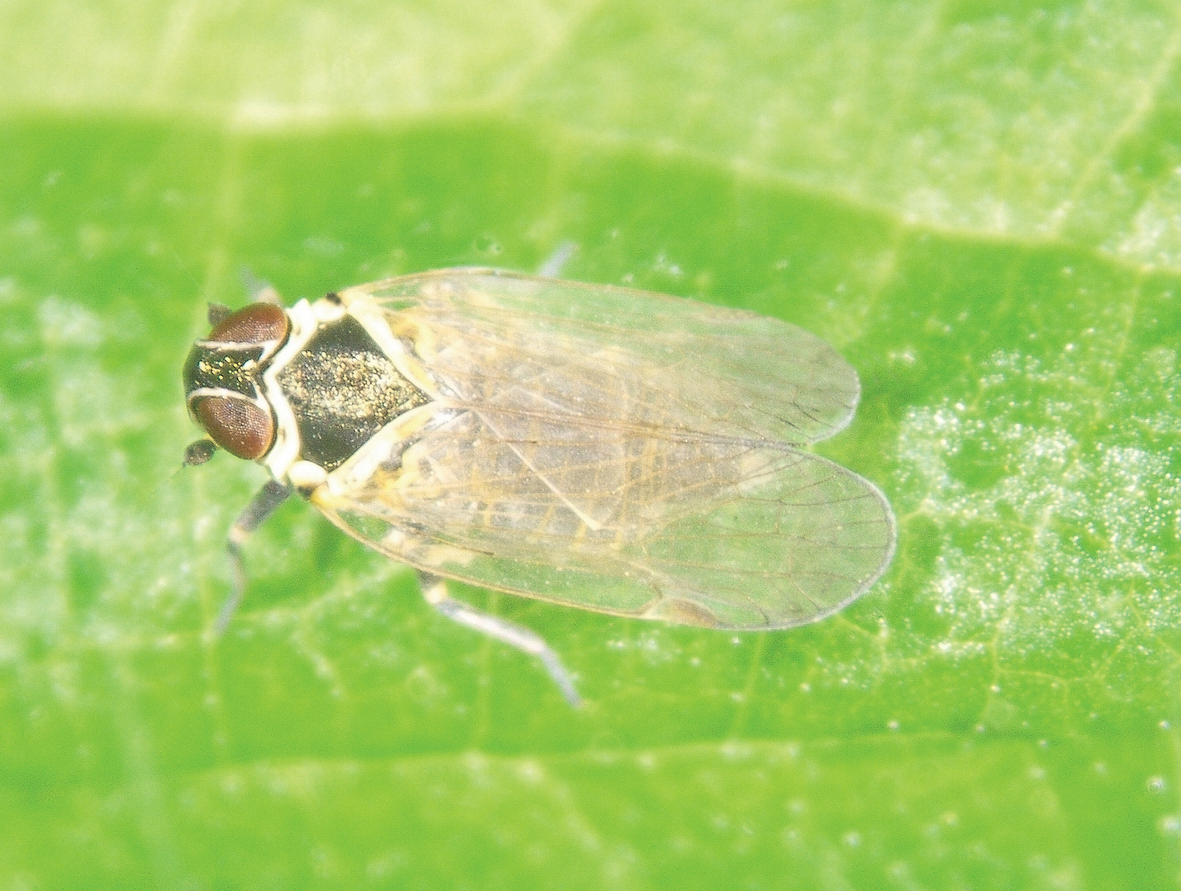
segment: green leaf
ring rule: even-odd
[[[1177,347],[1181,325],[1181,26],[1166,4],[561,3],[276,4],[7,4],[0,12],[0,344],[0,886],[15,888],[1151,888],[1175,886],[1181,871],[1181,425]],[[837,618],[786,633],[738,635],[628,621],[466,590],[460,596],[539,631],[574,671],[587,705],[574,712],[531,660],[438,617],[418,596],[411,574],[341,535],[304,503],[289,503],[246,544],[249,596],[224,639],[208,630],[230,587],[224,533],[265,475],[227,456],[177,473],[184,445],[197,437],[182,406],[178,371],[211,301],[241,305],[244,266],[292,299],[396,273],[467,263],[533,270],[570,243],[564,277],[665,291],[779,316],[831,340],[860,372],[865,396],[854,425],[820,450],[882,486],[899,513],[900,552],[883,582]]]

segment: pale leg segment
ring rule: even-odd
[[[216,636],[222,635],[244,597],[247,581],[241,550],[248,537],[295,491],[290,487],[272,480],[267,482],[237,518],[231,527],[227,538],[226,547],[230,558],[233,581],[233,590],[223,605],[215,621],[213,630]]]
[[[494,638],[540,660],[571,706],[578,707],[582,703],[570,675],[558,656],[538,634],[524,627],[495,616],[480,611],[469,605],[451,598],[447,592],[443,578],[419,571],[419,578],[424,598],[439,612],[453,620]]]

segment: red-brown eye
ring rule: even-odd
[[[274,425],[271,416],[256,405],[245,400],[218,396],[208,396],[196,400],[193,409],[198,421],[217,445],[239,458],[253,460],[265,455],[270,448],[274,438]]]
[[[255,303],[234,312],[223,319],[213,328],[207,340],[215,342],[247,344],[255,344],[282,339],[286,334],[288,326],[287,318],[282,308],[273,304]]]

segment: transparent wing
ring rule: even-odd
[[[781,322],[653,295],[524,278],[452,271],[372,286],[365,292],[382,298],[390,328],[410,345],[445,393],[432,420],[410,439],[376,437],[312,499],[339,526],[387,555],[442,575],[509,592],[611,613],[730,628],[783,628],[820,618],[860,595],[882,573],[892,554],[895,528],[889,506],[875,486],[833,463],[799,451],[789,443],[826,436],[844,424],[856,403],[856,376],[822,341]],[[793,367],[799,355],[812,371]]]
[[[698,431],[800,444],[827,438],[849,423],[860,395],[856,371],[823,340],[781,320],[660,294],[481,270],[444,270],[364,285],[343,293],[366,297],[397,314],[394,325],[414,347],[434,375],[450,384],[455,396],[479,405],[529,411],[535,408],[587,418],[622,420],[655,428]]]

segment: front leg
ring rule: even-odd
[[[223,605],[215,621],[213,629],[216,636],[223,634],[244,597],[247,579],[242,558],[242,547],[249,537],[294,491],[292,487],[270,480],[263,486],[237,518],[231,527],[227,538],[226,547],[230,558],[233,581],[233,590]]]

